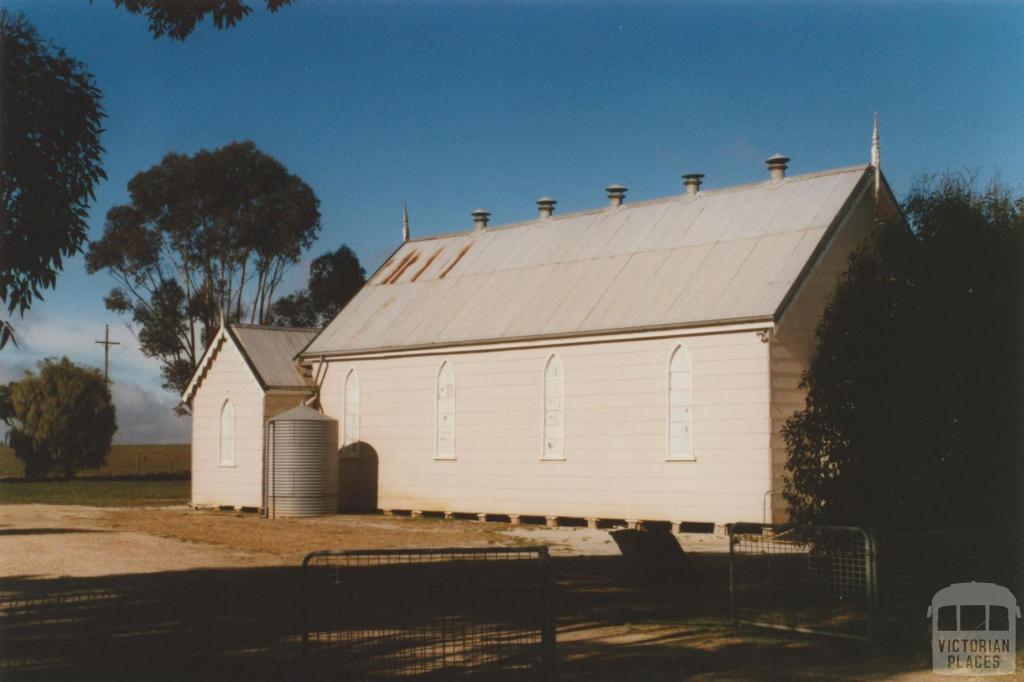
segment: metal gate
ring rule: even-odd
[[[555,645],[549,557],[546,547],[530,548],[479,548],[372,550],[310,553],[303,562],[302,598],[305,664],[310,678],[353,679],[391,679],[411,676],[444,677],[478,676],[483,679],[554,679]]]
[[[867,640],[873,636],[877,594],[876,568],[872,539],[864,529],[852,527],[804,527],[780,525],[734,524],[729,526],[730,546],[730,597],[733,622],[757,626]]]

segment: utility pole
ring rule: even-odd
[[[109,381],[108,375],[109,361],[109,347],[112,345],[120,345],[120,342],[110,341],[109,336],[109,325],[105,325],[105,336],[104,340],[98,340],[94,342],[104,346],[104,377],[105,381]]]

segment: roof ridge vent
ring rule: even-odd
[[[554,199],[546,196],[536,200],[539,211],[539,217],[543,219],[551,218],[555,210],[555,206],[558,201]]]
[[[690,173],[682,175],[683,182],[685,189],[687,195],[694,195],[698,193],[701,185],[705,176],[703,173]]]
[[[769,171],[771,179],[776,181],[784,179],[790,158],[777,153],[769,157],[765,162]]]
[[[612,184],[605,188],[608,196],[611,207],[620,207],[624,202],[625,195],[628,190],[628,188],[620,184]]]
[[[487,227],[491,213],[485,209],[476,209],[470,213],[473,217],[474,223],[474,229],[481,230]]]

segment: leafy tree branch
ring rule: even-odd
[[[108,271],[119,284],[104,299],[108,309],[130,317],[138,325],[140,346],[145,354],[161,360],[165,388],[182,391],[223,315],[228,320],[263,323],[275,293],[287,271],[312,244],[320,228],[319,202],[311,188],[274,158],[260,151],[252,142],[241,142],[191,155],[170,153],[155,167],[137,174],[128,184],[131,203],[110,208],[102,238],[92,243],[85,258],[88,272]]]

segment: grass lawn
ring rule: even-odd
[[[190,480],[72,480],[63,481],[24,482],[20,481],[0,481],[0,504],[53,504],[103,506],[144,506],[188,503],[190,495]]]
[[[105,464],[101,468],[77,472],[79,476],[122,476],[183,473],[190,469],[190,444],[113,444]],[[17,478],[23,476],[23,465],[15,457],[11,447],[0,445],[0,478]]]

